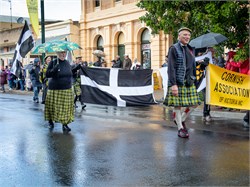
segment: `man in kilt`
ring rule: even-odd
[[[75,73],[74,71],[73,78],[73,88],[75,96],[74,101],[74,105],[76,109],[77,107],[76,103],[78,99],[81,102],[82,110],[85,109],[86,105],[81,101],[81,86],[80,73],[78,69]],[[76,60],[75,64],[72,65],[72,69],[73,69],[78,66],[82,64],[83,62],[82,63],[82,58],[83,57],[79,56],[75,58],[77,59]],[[85,64],[86,66],[86,63]]]
[[[201,102],[195,86],[196,68],[196,64],[194,54],[192,47],[188,44],[190,40],[191,36],[191,29],[184,27],[178,30],[178,42],[174,44],[169,48],[168,57],[168,90],[167,95],[164,102],[164,105],[174,107],[173,111],[175,115],[174,121],[178,128],[178,136],[182,138],[188,138],[189,136],[188,131],[186,127],[185,121],[188,116]],[[181,107],[186,107],[186,111],[184,108]]]

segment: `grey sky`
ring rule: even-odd
[[[67,19],[78,20],[80,19],[81,5],[81,0],[44,0],[45,14],[45,19],[56,19],[65,20]],[[26,4],[26,0],[11,0],[12,10],[12,16],[28,17],[28,12]],[[10,16],[11,13],[10,8],[10,4],[9,0],[0,0],[0,15],[6,15]],[[40,14],[40,0],[38,0],[39,19],[41,17]]]

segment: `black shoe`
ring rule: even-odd
[[[247,121],[243,120],[243,127],[248,128],[249,128],[249,123]]]
[[[82,109],[83,111],[86,107],[86,105],[82,105]]]
[[[181,138],[188,138],[189,136],[188,132],[186,131],[188,130],[181,129],[179,130],[178,131],[178,136]]]
[[[42,101],[41,104],[45,104],[45,101]]]
[[[48,128],[51,129],[55,128],[54,127],[54,123],[52,122],[53,123],[49,122]]]
[[[70,129],[67,125],[63,125],[62,128],[63,131],[66,132],[70,132],[71,131],[71,127]]]
[[[48,123],[48,127],[49,129],[53,129],[54,128],[54,124],[52,120],[49,120]]]

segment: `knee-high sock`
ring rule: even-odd
[[[193,107],[188,107],[182,112],[181,119],[182,117],[182,121],[183,123],[186,119],[192,112],[195,108]]]
[[[181,111],[179,108],[178,110],[176,109],[172,110],[175,112],[175,118],[178,128],[179,131],[182,127],[183,128],[182,124]]]

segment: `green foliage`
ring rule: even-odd
[[[152,30],[152,34],[158,33],[161,29],[167,34],[173,34],[174,38],[177,39],[177,31],[180,27],[184,26],[192,29],[192,37],[195,38],[199,36],[208,32],[212,32],[221,33],[229,39],[223,43],[224,46],[235,49],[240,42],[244,43],[244,46],[248,45],[249,41],[249,5],[248,1],[238,1],[234,0],[226,1],[203,1],[185,0],[187,1],[179,0],[174,1],[154,0],[142,0],[137,3],[138,7],[147,11],[147,13],[139,19],[147,24]]]
[[[236,55],[235,54],[234,59],[236,62],[243,61],[249,58],[249,45],[244,45],[242,48],[238,49]]]

